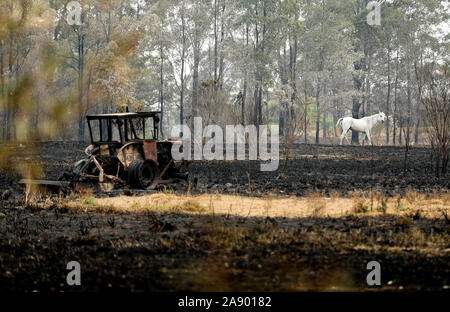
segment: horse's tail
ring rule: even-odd
[[[336,126],[337,129],[339,125],[340,123],[341,125],[341,131],[342,129],[342,124],[343,118],[339,118],[341,119],[338,119]]]

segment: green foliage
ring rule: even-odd
[[[87,113],[132,110],[157,110],[164,103],[164,127],[168,129],[179,120],[180,104],[184,103],[184,114],[180,119],[187,121],[195,114],[208,117],[208,121],[218,123],[241,122],[241,108],[246,123],[255,121],[255,114],[260,108],[260,121],[274,121],[288,115],[289,109],[304,112],[303,93],[307,96],[309,124],[318,120],[321,128],[323,114],[341,116],[348,113],[353,101],[359,102],[365,114],[388,109],[390,116],[396,106],[396,118],[405,120],[409,111],[412,122],[419,120],[420,108],[416,101],[415,80],[411,71],[413,64],[448,58],[448,40],[429,30],[449,20],[449,14],[440,1],[412,0],[386,2],[381,5],[381,26],[369,26],[364,1],[344,0],[313,1],[301,0],[233,0],[195,1],[79,0],[82,9],[82,26],[69,26],[66,20],[66,1],[27,0],[23,1],[3,0],[0,5],[0,32],[1,78],[0,116],[4,126],[2,133],[2,141],[85,137],[83,118]],[[216,80],[212,89],[202,87],[202,83]],[[197,64],[198,80],[194,84],[194,63]],[[236,101],[238,93],[245,93],[245,101]],[[326,128],[334,126],[329,117],[326,121]],[[390,103],[388,99],[388,75],[390,79]]]
[[[95,205],[95,198],[91,196],[86,198],[85,198],[83,202],[83,204],[88,205]]]

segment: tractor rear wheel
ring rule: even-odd
[[[145,189],[154,189],[158,182],[159,175],[159,171],[157,166],[155,162],[151,160],[136,160],[131,163],[128,169],[128,182],[131,187]]]

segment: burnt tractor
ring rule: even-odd
[[[105,114],[87,115],[87,121],[91,143],[85,150],[87,157],[77,162],[70,179],[77,182],[98,182],[103,191],[108,191],[118,185],[123,186],[127,185],[133,188],[146,189],[154,189],[159,183],[169,183],[176,179],[185,179],[186,175],[181,173],[182,163],[176,163],[171,156],[171,148],[176,141],[169,140],[159,141],[159,132],[160,112],[126,112],[128,113]]]
[[[81,190],[90,188],[106,192],[111,191],[115,188],[127,186],[131,188],[149,190],[153,189],[159,184],[165,184],[174,182],[180,179],[187,179],[187,174],[181,171],[186,168],[184,162],[174,162],[171,153],[172,146],[178,141],[169,140],[159,141],[159,132],[160,112],[127,112],[123,113],[87,115],[87,122],[91,144],[85,150],[86,157],[76,163],[72,172],[64,173],[59,181],[31,180],[22,180],[18,183],[25,185],[33,184],[52,190],[66,188]]]

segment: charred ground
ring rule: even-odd
[[[119,211],[95,203],[97,198],[121,195],[123,190],[109,195],[87,194],[38,199],[25,206],[23,192],[16,184],[18,175],[3,171],[0,177],[0,190],[3,197],[0,206],[0,290],[47,291],[117,289],[142,290],[282,290],[343,290],[370,289],[365,282],[367,261],[378,260],[381,264],[383,289],[445,289],[450,283],[450,228],[448,216],[448,193],[450,178],[435,178],[430,148],[412,148],[408,154],[407,171],[404,175],[404,149],[397,147],[312,146],[296,145],[291,152],[293,159],[285,165],[283,159],[277,172],[259,172],[259,162],[238,161],[226,162],[195,162],[190,165],[190,183],[178,183],[173,190],[176,194],[233,194],[269,198],[310,196],[313,213],[305,217],[246,216],[246,213],[214,214],[214,202],[226,198],[212,197],[210,207],[205,207],[192,200],[182,204],[167,204],[148,207],[133,207],[128,211]],[[418,207],[380,212],[378,202],[374,211],[357,210],[353,213],[330,217],[318,203],[321,196],[349,197],[374,195],[399,203],[409,191],[435,201],[433,208],[437,212],[425,215]],[[84,143],[49,142],[31,149],[24,147],[18,162],[35,161],[42,167],[44,178],[56,179],[77,160],[83,157]],[[82,287],[70,288],[65,284],[66,264],[73,260],[79,261],[82,267]],[[142,193],[131,190],[127,195],[146,197]],[[75,210],[68,201],[80,203]],[[233,207],[245,211],[249,207]],[[410,207],[416,207],[412,198]]]
[[[260,172],[260,161],[193,161],[189,167],[189,177],[193,192],[212,192],[235,193],[245,195],[275,194],[304,196],[314,191],[322,191],[326,194],[335,191],[343,195],[356,191],[365,191],[378,190],[391,197],[410,189],[425,193],[449,189],[450,181],[448,177],[436,178],[432,150],[425,147],[413,147],[409,151],[405,169],[405,157],[404,148],[391,146],[376,146],[372,147],[298,144],[290,149],[288,161],[280,160],[278,171],[271,172]],[[19,163],[35,162],[42,170],[42,178],[58,180],[64,171],[70,171],[76,161],[85,157],[84,152],[86,142],[48,142],[34,145],[31,149],[24,146],[17,148],[22,150],[14,161]],[[1,174],[0,179],[0,189],[16,188],[17,174]],[[280,152],[282,159],[286,153],[282,146]],[[181,185],[176,185],[174,189],[185,190]]]

